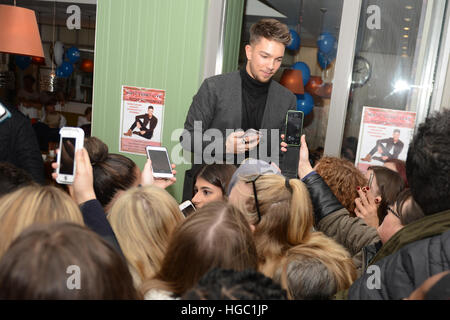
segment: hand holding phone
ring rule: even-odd
[[[174,177],[172,172],[172,168],[168,153],[166,147],[161,147],[147,146],[146,149],[147,155],[151,162],[153,176],[156,178],[162,178],[169,179]]]
[[[288,146],[300,146],[303,126],[304,113],[302,111],[288,110],[286,117],[285,140]]]
[[[60,150],[58,154],[57,161],[57,177],[56,181],[61,184],[71,184],[73,183],[76,172],[75,152],[82,149],[84,144],[84,132],[81,128],[69,127],[63,127],[60,131],[60,141],[59,145]]]
[[[192,203],[192,202],[188,200],[179,205],[180,210],[180,212],[181,210],[185,217],[189,217],[188,216],[196,211],[195,207]]]

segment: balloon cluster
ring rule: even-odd
[[[312,110],[314,106],[314,102],[313,98],[309,93],[305,92],[304,94],[296,94],[297,98],[297,109],[298,111],[302,111],[305,115],[309,114]],[[292,65],[291,69],[296,69],[301,71],[302,75],[303,85],[306,86],[310,80],[311,76],[311,72],[309,67],[305,62],[299,61]]]
[[[336,38],[331,34],[327,32],[322,32],[317,41],[318,50],[317,54],[317,58],[319,65],[322,69],[327,69],[334,60],[335,60],[337,51],[337,45]]]
[[[70,76],[74,70],[73,64],[77,63],[80,59],[80,53],[79,49],[73,46],[66,50],[65,55],[64,54],[64,49],[63,44],[59,41],[55,42],[54,55],[55,62],[58,67],[56,70],[56,77],[66,78]],[[68,60],[64,60],[64,55],[65,57]]]

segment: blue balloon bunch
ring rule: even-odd
[[[336,38],[331,34],[327,32],[323,32],[319,37],[317,41],[317,45],[319,49],[317,54],[317,58],[319,65],[322,69],[326,69],[336,57],[337,49],[337,45]]]
[[[300,47],[300,43],[301,43],[299,34],[294,30],[293,29],[289,29],[290,34],[292,39],[289,45],[285,47],[287,48],[287,49],[295,51],[299,49]]]
[[[56,77],[66,78],[70,76],[74,70],[73,64],[78,62],[80,59],[80,53],[79,49],[73,46],[73,47],[67,49],[65,56],[70,61],[63,61],[61,65],[57,68],[56,73]]]

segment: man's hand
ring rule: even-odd
[[[382,160],[386,161],[387,159],[388,161],[388,156],[382,156],[382,158],[381,156]]]
[[[153,176],[152,169],[152,163],[150,159],[147,159],[147,161],[142,172],[141,177],[141,184],[144,186],[152,185],[157,186],[164,189],[173,184],[176,182],[176,170],[172,170],[173,178],[166,179],[162,178],[156,178]],[[175,164],[172,164],[172,169],[175,169]]]
[[[147,131],[141,130],[140,133],[142,135],[144,135],[146,132]]]
[[[233,153],[238,154],[243,153],[254,148],[258,145],[259,141],[259,135],[253,135],[245,137],[244,136],[245,133],[242,131],[236,131],[238,132],[233,132],[227,137],[226,142],[226,153]]]

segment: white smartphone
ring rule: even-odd
[[[146,150],[148,158],[152,161],[152,166],[153,176],[157,178],[173,178],[171,163],[168,154],[167,149],[164,147],[146,146]]]
[[[81,128],[69,127],[64,127],[60,129],[60,133],[59,152],[57,158],[58,167],[57,172],[58,176],[56,181],[61,184],[71,184],[73,183],[76,172],[75,152],[83,148],[84,142],[84,132]]]
[[[196,211],[195,207],[191,201],[187,200],[188,201],[185,201],[181,204],[179,206],[180,210],[184,215],[186,217],[195,212]]]
[[[0,103],[0,122],[2,122],[8,118],[12,116],[11,115],[9,111]]]

